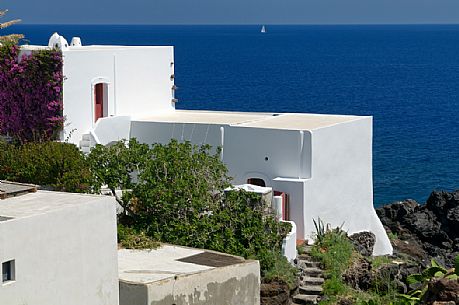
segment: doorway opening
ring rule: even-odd
[[[100,118],[107,117],[108,115],[108,84],[106,83],[98,83],[94,85],[94,104],[95,122]]]
[[[266,187],[266,184],[264,180],[260,178],[249,178],[248,180],[247,178],[247,183],[250,184],[259,186],[264,187]]]

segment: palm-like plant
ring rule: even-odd
[[[21,34],[12,34],[4,36],[0,36],[0,43],[16,43],[21,39],[25,37]],[[15,24],[16,24],[22,21],[19,19],[14,19],[16,20],[5,21],[7,22],[0,23],[0,29],[3,29]],[[0,10],[0,18],[4,17],[8,11],[9,10]]]

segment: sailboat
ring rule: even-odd
[[[263,25],[261,29],[261,33],[266,33],[266,29],[264,25]]]

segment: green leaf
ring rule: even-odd
[[[420,298],[421,298],[422,294],[423,296],[423,291],[421,290],[415,290],[411,292],[410,295],[411,297]]]
[[[432,258],[431,261],[431,266],[434,267],[441,267],[438,263],[437,261],[436,263],[436,260]]]
[[[448,279],[454,280],[458,280],[459,278],[459,276],[456,274],[451,274],[445,277]]]
[[[431,279],[433,276],[434,278],[439,271],[442,274],[446,274],[447,272],[447,270],[441,267],[430,267],[426,269],[425,269],[422,274],[426,279]]]
[[[441,277],[446,273],[441,272],[443,271],[439,271],[435,273],[434,276],[435,277]]]
[[[407,283],[409,284],[413,284],[418,283],[424,281],[425,278],[424,277],[422,274],[412,274],[407,277]]]
[[[399,298],[400,297],[403,299],[411,301],[419,301],[420,299],[421,298],[410,296],[412,295],[403,294],[399,294]]]

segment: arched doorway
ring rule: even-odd
[[[108,115],[108,84],[106,83],[98,83],[94,85],[94,118],[95,122],[100,118],[109,116]]]

